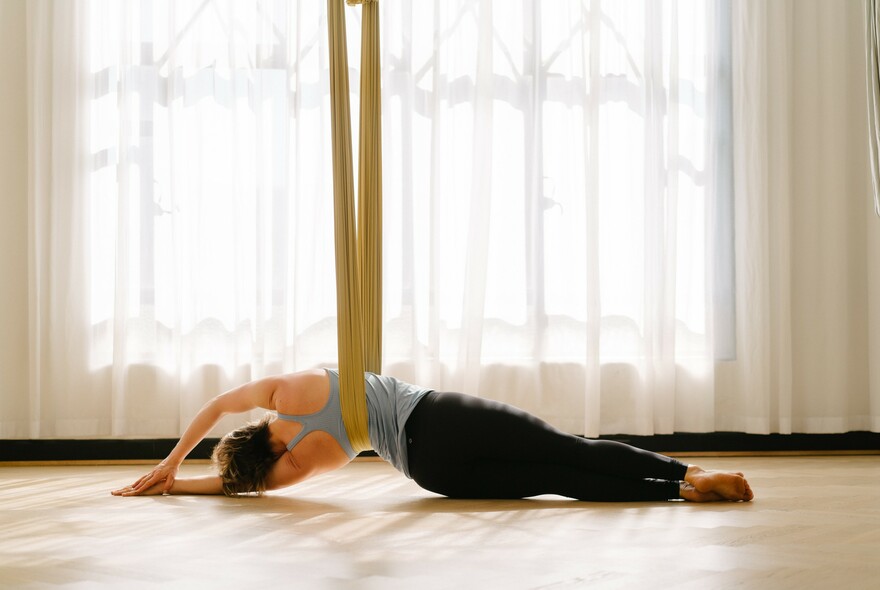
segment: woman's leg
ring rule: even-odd
[[[588,440],[561,432],[537,418],[509,405],[460,394],[434,392],[421,401],[407,423],[409,466],[414,479],[423,487],[442,494],[457,497],[503,498],[526,497],[547,493],[553,493],[583,500],[610,501],[663,500],[679,497],[679,481],[685,478],[688,466],[673,459],[616,442]]]

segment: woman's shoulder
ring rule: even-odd
[[[329,378],[325,369],[313,369],[278,376],[274,399],[275,410],[285,414],[300,415],[312,413],[320,410],[326,402],[329,394]]]

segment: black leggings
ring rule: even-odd
[[[408,464],[413,479],[423,488],[452,498],[522,498],[545,494],[555,494],[586,501],[653,501],[679,498],[679,482],[684,479],[687,465],[673,459],[617,442],[592,440],[564,433],[526,412],[505,404],[456,393],[432,392],[420,401],[406,423]]]

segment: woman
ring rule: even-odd
[[[618,442],[589,440],[558,431],[541,420],[511,406],[461,394],[437,392],[404,383],[393,378],[366,373],[365,378],[371,443],[377,453],[425,489],[455,498],[521,498],[544,494],[556,494],[584,501],[638,501],[680,499],[695,501],[750,501],[754,496],[742,473],[710,471]],[[111,492],[116,495],[259,493],[286,487],[347,464],[355,456],[345,431],[340,410],[338,373],[330,369],[308,371],[253,381],[219,395],[203,406],[167,458],[133,484]],[[225,414],[251,411],[258,407],[278,412],[225,435],[214,449],[213,460],[220,474],[193,478],[176,478],[180,463]]]

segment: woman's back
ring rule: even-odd
[[[276,392],[276,407],[279,421],[294,424],[299,427],[297,432],[285,445],[288,450],[292,450],[305,438],[314,432],[319,432],[330,436],[350,460],[357,456],[351,445],[343,422],[339,389],[338,375],[334,372],[325,371],[322,373],[296,374],[279,386]],[[293,408],[299,408],[294,412],[287,412]]]

